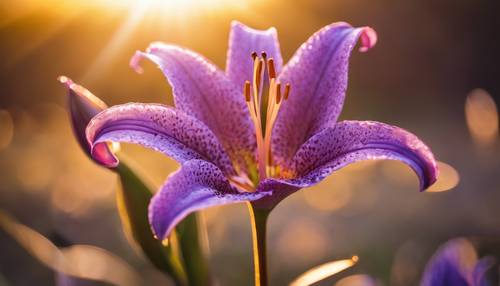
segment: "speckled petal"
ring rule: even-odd
[[[437,250],[432,258],[428,263],[425,269],[421,283],[421,286],[447,286],[451,285],[458,286],[472,286],[472,274],[477,261],[477,254],[472,244],[465,239],[452,239]]]
[[[190,160],[185,163],[180,170],[170,176],[160,190],[153,198],[150,203],[149,210],[149,221],[156,236],[161,239],[166,239],[176,224],[189,214],[197,210],[204,209],[209,207],[256,200],[268,194],[264,193],[241,193],[232,187],[219,169],[214,165],[208,162],[200,160]]]
[[[291,83],[291,91],[289,99],[283,103],[274,128],[272,146],[275,159],[282,164],[287,164],[300,146],[317,132],[336,121],[342,109],[347,86],[348,62],[351,51],[361,36],[361,51],[366,51],[376,43],[376,33],[370,27],[354,28],[345,23],[336,23],[325,27],[317,32],[302,45],[284,68],[279,78],[281,83]]]
[[[276,72],[280,73],[282,65],[282,58],[276,29],[273,27],[266,30],[259,30],[253,29],[237,21],[233,21],[231,25],[231,30],[229,40],[229,44],[226,67],[226,73],[233,82],[239,87],[243,88],[245,80],[252,80],[253,76],[253,61],[251,57],[252,52],[258,52],[256,53],[266,52],[268,58],[273,58],[275,62]]]
[[[205,123],[219,139],[233,160],[245,161],[242,157],[249,155],[253,157],[256,146],[253,125],[243,95],[243,86],[236,86],[214,65],[200,55],[191,51],[176,46],[159,43],[152,43],[146,52],[138,52],[131,60],[131,64],[136,70],[141,71],[139,65],[140,59],[147,58],[158,65],[172,86],[176,108],[181,110]]]
[[[131,103],[112,107],[98,114],[89,124],[87,128],[87,138],[92,147],[92,155],[96,160],[109,167],[115,167],[118,163],[117,158],[113,156],[103,156],[100,151],[105,148],[107,142],[122,142],[140,144],[144,146],[163,153],[182,163],[182,162],[193,159],[203,159],[214,163],[227,174],[232,174],[233,172],[230,160],[215,136],[203,123],[181,111],[159,104]]]
[[[421,190],[426,189],[436,181],[438,171],[436,162],[433,155],[427,146],[414,135],[400,128],[378,122],[368,121],[340,121],[335,126],[323,130],[312,137],[300,147],[293,159],[292,166],[292,171],[298,178],[294,180],[294,184],[304,186],[317,183],[336,170],[352,163],[364,160],[389,159],[402,161],[411,167],[419,177]]]

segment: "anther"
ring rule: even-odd
[[[266,60],[267,56],[267,53],[263,51],[262,50],[261,55],[264,60]]]
[[[251,56],[254,61],[257,56],[258,56],[257,52],[253,51],[255,52],[252,52]]]
[[[277,83],[276,86],[276,104],[279,104],[281,100],[281,83]]]
[[[284,99],[287,100],[289,96],[290,90],[290,85],[288,82],[285,86]]]
[[[250,102],[251,97],[250,88],[250,81],[246,80],[248,81],[245,81],[244,88],[244,92],[245,100],[248,102]]]
[[[256,63],[256,64],[254,72],[254,82],[256,85],[256,90],[257,94],[260,90],[261,78],[262,73],[262,69],[263,61],[257,58],[255,59]]]
[[[273,58],[269,58],[268,62],[267,60],[268,65],[268,69],[269,77],[270,79],[275,78],[276,78],[276,75],[274,62]]]

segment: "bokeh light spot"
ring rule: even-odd
[[[336,286],[350,286],[354,285],[359,286],[374,286],[378,285],[377,283],[374,279],[367,275],[363,274],[355,274],[357,275],[352,275],[344,278],[338,281],[335,285]]]
[[[475,89],[471,91],[467,97],[465,105],[465,113],[467,125],[471,134],[471,135],[476,143],[483,146],[493,144],[498,138],[499,119],[497,107],[495,102],[491,96],[486,90],[480,89]]]
[[[431,192],[442,192],[450,190],[454,188],[459,184],[460,178],[458,172],[450,165],[443,162],[438,161],[438,167],[440,172],[437,181],[426,191]]]
[[[322,225],[315,221],[310,219],[303,218],[294,221],[290,221],[282,231],[278,238],[278,253],[283,261],[289,260],[293,260],[299,263],[308,263],[323,256],[326,252],[328,245],[327,234]]]

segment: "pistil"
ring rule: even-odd
[[[244,85],[244,94],[251,117],[255,127],[255,132],[257,144],[258,168],[260,180],[270,177],[276,176],[279,170],[273,163],[271,151],[271,138],[272,130],[278,114],[279,109],[283,101],[289,98],[290,87],[289,83],[285,85],[284,93],[282,93],[282,85],[277,81],[274,60],[270,58],[263,52],[260,58],[255,51],[252,55],[254,63],[253,83],[246,81]]]

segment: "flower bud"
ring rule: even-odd
[[[72,128],[75,136],[79,144],[86,154],[91,157],[91,147],[86,138],[86,127],[93,117],[108,107],[101,99],[100,99],[85,88],[75,83],[70,79],[64,76],[61,76],[57,79],[68,88],[68,107]],[[113,151],[106,148],[109,150],[103,150],[103,152],[111,153]]]

